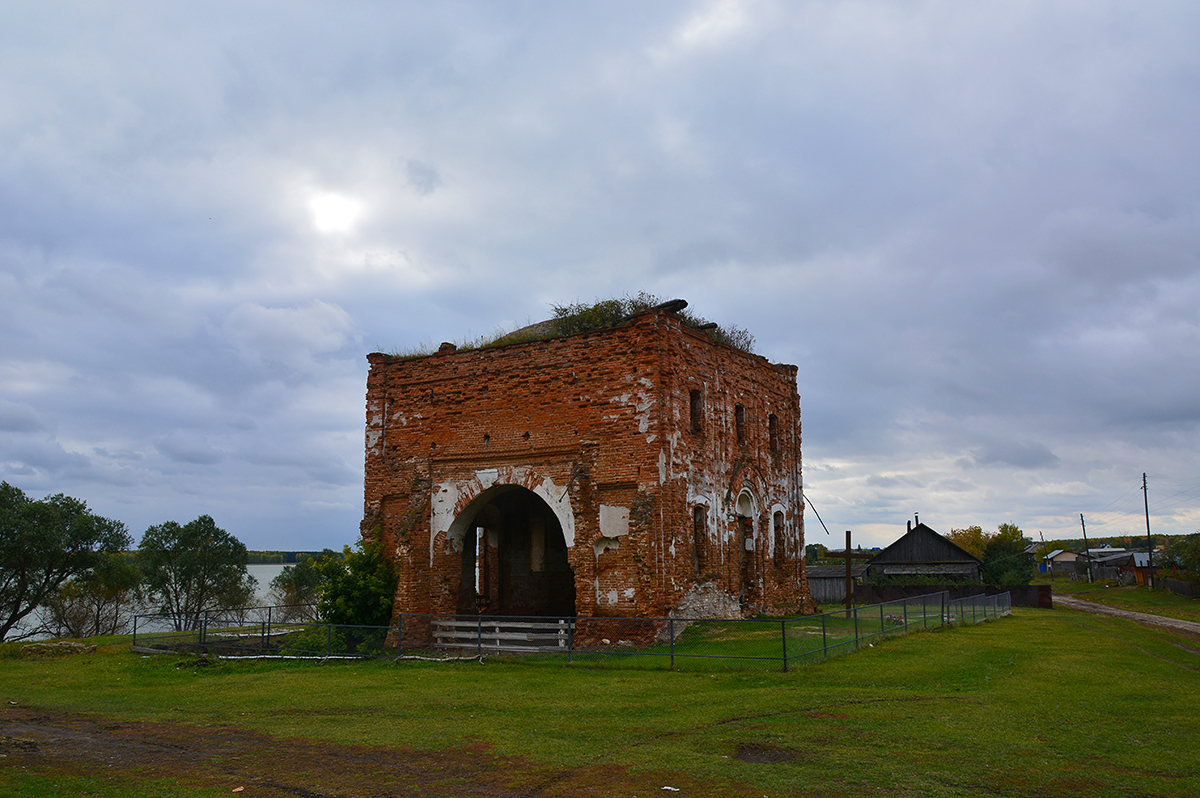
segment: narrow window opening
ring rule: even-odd
[[[701,432],[703,424],[703,408],[701,390],[690,390],[690,412],[691,428],[693,432]]]
[[[768,416],[770,451],[774,454],[778,454],[780,450],[779,447],[778,421],[777,416],[773,413]]]
[[[738,445],[744,445],[746,438],[746,414],[744,404],[738,403],[735,407],[735,415],[736,437]]]
[[[782,512],[775,512],[773,518],[773,527],[774,547],[773,558],[776,569],[783,569],[786,564],[786,558],[784,524],[784,516]]]
[[[705,544],[707,536],[706,527],[706,515],[705,508],[701,505],[696,505],[693,512],[693,542],[692,561],[694,574],[698,576],[705,567]]]

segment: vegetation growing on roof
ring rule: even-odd
[[[554,315],[551,319],[514,330],[455,344],[459,351],[540,340],[616,327],[635,314],[666,304],[661,298],[645,292],[640,292],[636,295],[599,300],[593,303],[580,303],[551,306]],[[737,325],[721,326],[685,309],[679,309],[676,313],[684,326],[707,335],[712,341],[725,344],[749,353],[754,353],[755,336]],[[394,358],[418,357],[430,354],[437,350],[431,345],[423,345],[415,348],[387,353]]]
[[[564,305],[552,305],[556,335],[566,335],[614,327],[634,314],[663,305],[665,300],[645,292],[640,292],[635,296],[605,299],[592,304],[581,303]],[[685,309],[676,312],[685,326],[705,333],[715,342],[726,344],[747,352],[753,352],[754,336],[746,330],[735,325],[723,327]]]

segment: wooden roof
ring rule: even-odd
[[[899,539],[884,549],[868,563],[940,563],[967,562],[979,564],[981,560],[938,533],[923,523],[918,523]]]

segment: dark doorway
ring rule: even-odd
[[[465,512],[473,515],[463,540],[463,554],[458,606],[459,612],[478,612],[491,615],[574,617],[575,613],[575,586],[573,572],[568,562],[565,538],[557,517],[541,498],[525,488],[514,486],[499,486],[481,495]]]

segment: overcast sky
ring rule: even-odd
[[[686,299],[699,315],[752,331],[763,356],[799,366],[806,493],[833,535],[807,513],[807,542],[890,544],[915,512],[936,529],[1015,522],[1034,538],[1077,536],[1082,512],[1092,535],[1145,534],[1140,478],[1147,472],[1153,531],[1192,534],[1200,525],[1200,7],[1195,2],[809,2],[446,2],[8,3],[0,15],[0,477],[37,497],[65,491],[141,534],[148,525],[207,514],[253,549],[319,549],[353,542],[361,516],[366,353],[467,339],[546,318],[553,305],[642,291]]]

